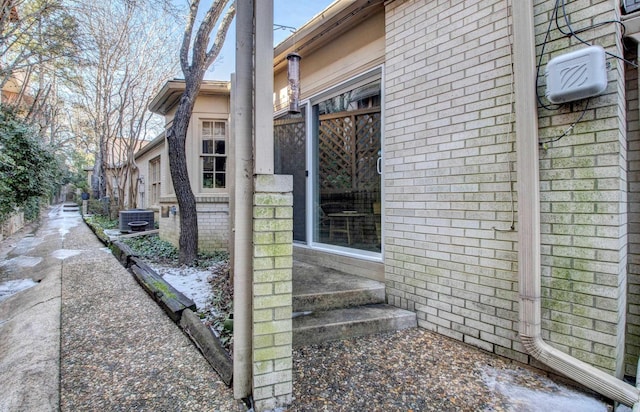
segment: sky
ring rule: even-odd
[[[286,26],[298,28],[302,26],[330,5],[335,0],[274,0],[274,25]],[[223,47],[216,61],[205,75],[205,79],[210,80],[230,80],[230,74],[235,71],[235,20],[230,28]],[[292,34],[288,29],[274,29],[274,46],[278,44]],[[203,2],[200,8],[204,8],[207,2]]]

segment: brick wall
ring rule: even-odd
[[[228,233],[229,205],[227,196],[212,196],[208,197],[196,197],[198,216],[199,246],[199,251],[209,252],[228,249]],[[179,210],[176,200],[171,198],[162,198],[160,202],[161,204],[161,209],[166,208],[168,209],[174,206],[178,209],[175,216],[170,213],[166,216],[160,213],[159,225],[161,238],[168,241],[177,246],[179,242]]]
[[[628,153],[629,175],[629,192],[628,196],[629,212],[629,249],[628,282],[628,305],[625,366],[625,374],[635,376],[640,350],[640,185],[640,133],[638,87],[638,70],[628,69],[626,73]],[[628,60],[637,61],[637,46],[630,42],[626,56]]]
[[[512,231],[517,172],[513,134],[512,89],[509,8],[506,0],[459,2],[411,0],[386,3],[385,124],[385,272],[389,303],[418,312],[420,326],[510,358],[529,363],[529,357],[518,341],[517,220]],[[606,95],[591,100],[587,113],[571,134],[540,152],[542,212],[543,334],[549,343],[587,362],[619,375],[621,365],[624,319],[626,248],[624,109],[620,64],[613,61]],[[561,133],[581,114],[584,102],[570,107],[539,113],[541,139],[549,139]],[[616,18],[611,1],[570,2],[567,8],[576,26]],[[614,24],[594,30],[583,36],[615,52],[621,50]],[[554,1],[535,1],[537,42],[543,41]],[[554,32],[544,59],[578,47]]]
[[[292,286],[293,246],[293,209],[292,180],[291,176],[259,175],[255,177],[254,189],[253,224],[253,311],[253,397],[258,411],[285,407],[291,403],[293,378],[292,367]]]
[[[583,118],[568,135],[548,145],[548,150],[540,150],[542,230],[543,255],[542,259],[543,311],[543,336],[548,342],[579,359],[620,376],[623,372],[624,338],[626,303],[627,218],[626,193],[626,135],[623,64],[615,59],[607,59],[611,66],[608,72],[609,85],[602,96],[590,99]],[[582,101],[556,110],[539,110],[540,136],[542,140],[556,139],[582,114],[586,102]],[[590,4],[575,2],[566,6],[574,27],[586,27],[596,22],[619,19],[611,2],[595,1]],[[610,25],[584,33],[581,37],[618,55],[622,54],[618,25]],[[583,47],[577,41],[570,41],[556,31],[552,33],[549,54],[543,56],[543,64],[550,58]],[[536,2],[537,38],[542,39],[549,18],[552,2]]]

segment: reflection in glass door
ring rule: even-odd
[[[301,107],[301,114],[289,114],[274,120],[274,135],[275,149],[274,158],[275,174],[293,175],[293,231],[294,241],[301,242],[306,242],[306,144],[305,108]]]
[[[313,115],[316,153],[317,153],[315,188],[315,216],[314,241],[330,245],[376,252],[381,252],[380,228],[381,224],[381,180],[379,167],[381,144],[380,81],[378,80],[325,100],[313,106]]]

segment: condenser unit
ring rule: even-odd
[[[155,225],[154,220],[154,211],[150,210],[136,209],[130,210],[119,211],[119,230],[122,232],[129,232],[131,229],[129,225],[130,222],[139,222],[146,221],[147,224],[144,230],[149,230],[153,229]]]

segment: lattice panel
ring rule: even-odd
[[[367,189],[368,190],[380,188],[380,179],[377,170],[376,164],[379,157],[380,145],[380,113],[379,113],[363,114],[356,117],[356,159],[354,183],[355,188],[359,190]]]
[[[276,173],[281,174],[291,174],[306,170],[305,161],[305,144],[306,132],[304,118],[295,118],[274,121],[274,129]]]
[[[319,166],[321,179],[320,184],[321,188],[331,191],[360,190],[379,189],[379,180],[377,173],[376,164],[380,147],[380,111],[366,111],[344,112],[321,116],[319,130]]]
[[[354,120],[352,116],[346,116],[321,120],[319,128],[319,163],[321,182],[320,181],[321,188],[331,189],[348,190],[352,189],[352,181],[354,161],[355,138]]]

